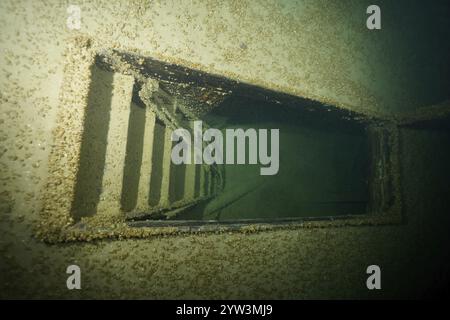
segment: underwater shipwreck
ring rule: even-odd
[[[68,2],[62,1],[1,0],[0,13],[0,298],[117,299],[376,299],[445,297],[450,293],[450,183],[450,8],[448,1],[382,0],[369,4],[364,1],[292,0],[208,0],[174,1],[153,0]],[[372,272],[381,274],[380,286],[367,286]],[[72,284],[68,279],[78,272],[81,276]]]
[[[374,113],[357,112],[244,83],[158,60],[135,52],[101,48],[87,37],[76,37],[70,42],[55,136],[56,143],[50,158],[51,173],[45,197],[44,218],[40,235],[51,241],[64,241],[73,239],[115,237],[138,237],[194,231],[256,230],[278,228],[293,228],[313,225],[342,224],[351,225],[400,223],[402,206],[399,173],[399,126],[421,122],[424,116],[388,117]],[[182,126],[192,133],[194,121],[202,120],[207,127],[238,128],[262,127],[266,124],[281,131],[280,172],[276,179],[258,176],[255,165],[199,164],[174,164],[171,160],[172,142],[171,133]]]

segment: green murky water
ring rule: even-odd
[[[368,157],[367,136],[364,126],[353,121],[343,119],[334,112],[326,112],[309,111],[303,105],[296,108],[239,97],[231,97],[225,101],[204,119],[213,127],[219,127],[223,130],[239,128],[246,129],[279,129],[280,134],[279,147],[279,170],[276,175],[264,176],[260,175],[261,164],[224,164],[225,184],[223,192],[205,205],[198,207],[179,217],[181,219],[203,219],[226,220],[247,219],[328,216],[365,213],[368,201]],[[247,143],[247,159],[250,151]]]

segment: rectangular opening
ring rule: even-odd
[[[265,89],[220,79],[223,98],[209,103],[211,88],[218,85],[219,80],[208,74],[196,74],[188,80],[163,80],[166,72],[177,74],[177,68],[167,69],[159,75],[148,68],[143,69],[144,79],[155,79],[149,98],[143,95],[143,84],[136,81],[131,90],[129,103],[121,103],[128,109],[128,126],[124,158],[122,182],[120,208],[131,221],[147,221],[151,223],[216,223],[260,221],[274,222],[292,219],[339,218],[373,213],[385,209],[392,204],[392,190],[386,169],[389,161],[389,133],[378,125],[359,119],[351,112],[289,96],[283,96]],[[74,213],[78,216],[93,214],[102,194],[101,182],[106,166],[106,146],[118,143],[116,134],[109,134],[111,141],[106,141],[108,133],[116,129],[107,124],[115,119],[108,119],[111,106],[113,64],[105,66],[104,60],[99,60],[93,74],[81,154],[81,163],[75,198]],[[222,131],[224,159],[227,143],[227,131],[239,129],[256,131],[256,141],[245,140],[245,164],[233,164],[202,165],[188,164],[175,164],[169,159],[174,144],[170,139],[174,124],[192,129],[192,121],[200,121],[209,127]],[[249,164],[251,151],[259,154],[259,131],[279,129],[278,172],[274,175],[260,175],[262,163]],[[148,195],[144,200],[140,199],[139,189],[145,182]],[[144,157],[150,158],[150,165],[143,167]],[[268,156],[274,151],[268,138]],[[153,120],[149,120],[145,113],[153,113]],[[135,61],[130,56],[125,56],[128,62]],[[215,172],[221,172],[221,179],[217,179]],[[235,154],[239,152],[234,139]],[[163,69],[152,64],[156,71]],[[151,144],[151,150],[144,143]],[[199,200],[206,195],[208,199]]]
[[[67,70],[54,147],[51,157],[51,176],[44,211],[61,223],[51,225],[62,230],[47,233],[52,238],[60,232],[72,240],[90,232],[99,237],[127,234],[140,237],[179,230],[239,229],[258,224],[266,227],[281,226],[300,226],[307,222],[326,222],[343,221],[347,224],[375,224],[398,220],[400,209],[398,169],[398,135],[395,123],[258,86],[164,62],[132,53],[106,49],[94,53],[91,60],[84,50],[95,50],[88,40],[82,47],[77,40]],[[178,141],[172,141],[172,135],[177,129],[184,128],[195,144],[197,122],[204,124],[199,143],[203,152],[212,141],[202,140],[205,130],[214,129],[223,137],[222,151],[225,160],[229,142],[228,131],[241,130],[254,133],[253,141],[244,138],[245,149],[234,148],[234,163],[243,150],[245,164],[219,163],[209,164],[203,163],[177,164],[172,161],[172,150]],[[260,150],[264,130],[267,135],[267,157],[278,150],[276,173],[271,175],[261,175],[262,169],[274,164],[262,163]],[[278,147],[270,134],[276,128],[279,134]],[[82,91],[72,89],[72,84],[80,82],[85,87]],[[255,163],[250,163],[252,151]],[[78,108],[69,108],[75,102]],[[192,149],[191,162],[195,159]]]

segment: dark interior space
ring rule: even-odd
[[[248,164],[249,145],[247,139],[246,152],[246,164],[224,164],[225,180],[224,190],[208,203],[194,208],[188,212],[178,215],[177,219],[217,220],[221,221],[247,219],[268,219],[366,214],[368,204],[368,179],[369,151],[366,124],[353,119],[333,108],[321,112],[313,107],[280,105],[276,103],[240,96],[232,96],[203,118],[211,127],[221,129],[224,134],[226,129],[279,129],[280,134],[279,149],[279,172],[272,176],[260,176],[261,164]]]

